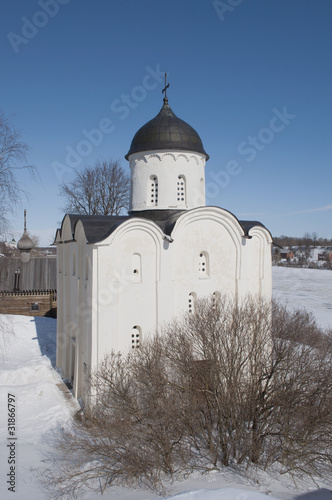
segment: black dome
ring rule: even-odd
[[[201,139],[195,130],[188,124],[177,117],[172,111],[168,104],[168,99],[164,97],[164,104],[158,115],[147,123],[137,131],[132,141],[129,151],[125,157],[128,160],[131,154],[139,152],[157,150],[180,150],[197,152],[205,155],[207,161],[210,157],[205,151]]]

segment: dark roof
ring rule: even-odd
[[[131,144],[129,151],[125,157],[128,161],[130,155],[138,152],[158,150],[177,150],[197,152],[205,155],[207,161],[210,157],[205,151],[201,140],[197,132],[188,124],[176,116],[168,105],[168,98],[164,98],[164,104],[157,116],[148,122],[136,132]]]
[[[133,211],[129,214],[131,218],[139,218],[148,219],[156,223],[164,233],[170,235],[175,225],[177,220],[181,215],[188,210],[180,210],[162,209],[160,210],[153,210]]]
[[[148,219],[156,223],[166,234],[170,234],[175,224],[177,219],[185,211],[181,210],[146,210],[144,211],[133,211],[127,216],[103,216],[67,214],[70,220],[72,235],[74,235],[76,223],[81,219],[84,229],[86,238],[90,244],[96,243],[105,239],[118,227],[124,222],[132,218],[139,218]]]
[[[68,214],[70,221],[72,234],[74,238],[75,227],[78,220],[82,222],[88,243],[93,244],[104,240],[117,228],[124,222],[133,218],[147,219],[152,221],[159,226],[162,231],[170,236],[179,217],[188,211],[186,210],[159,209],[155,210],[132,211],[126,216],[104,216]],[[256,226],[266,228],[260,221],[251,221],[239,220],[230,212],[226,210],[237,219],[243,230],[244,236],[248,236],[250,229]]]
[[[111,216],[91,215],[87,215],[67,214],[70,219],[72,235],[74,235],[76,223],[80,220],[82,222],[88,243],[95,243],[103,240],[110,234],[120,225],[130,217],[126,216]]]
[[[85,216],[88,218],[84,219],[80,218],[83,224],[86,237],[89,243],[95,243],[104,240],[108,236],[118,227],[129,218],[126,216]],[[96,221],[95,217],[98,219]]]
[[[254,226],[259,226],[264,228],[267,229],[261,222],[257,221],[253,221],[239,220],[239,222],[243,229],[246,236],[247,236],[251,228],[256,227]]]

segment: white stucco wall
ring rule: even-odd
[[[243,296],[249,293],[270,299],[272,291],[271,262],[271,235],[266,229],[256,226],[249,231],[249,239],[244,236],[243,230],[236,218],[229,212],[217,207],[199,207],[186,212],[179,217],[171,234],[173,242],[166,241],[163,232],[155,223],[150,220],[132,217],[125,221],[105,240],[95,244],[87,244],[83,224],[78,221],[73,241],[69,221],[64,219],[61,238],[58,242],[58,335],[57,365],[62,369],[65,379],[74,376],[74,395],[79,397],[85,394],[84,376],[90,369],[94,370],[107,352],[113,350],[127,352],[132,348],[132,333],[135,326],[142,334],[143,340],[166,322],[189,310],[189,293],[198,298],[210,295],[215,292]]]
[[[88,245],[81,222],[77,223],[76,237],[73,241],[70,219],[67,215],[63,222],[61,240],[58,235],[55,242],[57,246],[58,271],[57,282],[57,351],[56,364],[61,370],[63,378],[74,382],[73,386],[74,394],[78,396],[84,388],[84,379],[86,371],[91,364],[92,344],[91,340],[93,315],[91,293],[92,280],[91,265],[92,247]]]
[[[143,338],[177,315],[187,311],[189,294],[193,291],[198,298],[210,295],[214,292],[244,295],[250,293],[270,298],[272,286],[270,268],[270,252],[271,244],[269,232],[260,227],[250,240],[243,238],[243,232],[235,217],[227,211],[214,207],[204,207],[189,211],[180,217],[172,233],[173,243],[167,242],[158,226],[148,220],[132,218],[123,224],[106,240],[96,245],[98,268],[93,270],[93,278],[96,282],[98,327],[98,345],[98,357],[112,349],[126,351],[131,348],[131,331],[134,326],[139,326],[143,334]],[[202,252],[206,254],[208,261],[207,274],[199,273],[199,259]],[[140,256],[139,280],[134,272],[137,266],[136,254]]]
[[[131,184],[130,210],[163,209],[189,209],[205,205],[205,156],[198,153],[193,153],[186,151],[151,151],[147,153],[138,153],[130,156]],[[152,196],[155,192],[154,177],[158,190],[158,199]],[[181,193],[186,193],[182,197]]]

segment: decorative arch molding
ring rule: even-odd
[[[139,156],[140,157],[134,159],[134,163],[136,164],[140,162],[141,161],[145,161],[143,162],[148,163],[148,159],[146,155],[143,155]]]
[[[189,163],[189,159],[188,155],[184,154],[185,153],[181,153],[179,154],[178,154],[176,159],[178,159],[182,157],[183,158]]]
[[[199,167],[200,164],[204,166],[205,162],[203,156],[199,155],[182,152],[176,152],[172,151],[168,152],[167,151],[159,153],[152,153],[142,154],[135,158],[134,159],[134,163],[136,164],[142,161],[147,164],[149,160],[153,158],[157,158],[161,163],[165,157],[170,156],[176,162],[179,158],[184,158],[187,163],[190,163],[190,161],[194,161]]]
[[[131,218],[131,219],[123,223],[109,236],[102,242],[95,245],[98,246],[108,246],[113,244],[118,245],[121,239],[127,234],[133,231],[139,230],[145,233],[151,237],[154,243],[156,252],[156,278],[159,282],[160,276],[160,262],[163,238],[163,233],[157,225],[151,221],[141,219],[137,218]]]
[[[160,161],[162,161],[162,155],[157,153],[152,153],[154,154],[145,155],[145,160],[143,160],[147,163],[148,163],[148,159],[149,160],[152,158],[156,158]]]
[[[253,226],[249,231],[249,236],[257,236],[265,240],[267,244],[272,244],[272,237],[270,232],[265,228],[257,225],[258,226]]]
[[[169,152],[170,153],[165,153],[161,155],[161,160],[162,160],[166,157],[170,157],[176,162],[179,156],[180,155],[177,155],[173,153]]]
[[[223,226],[227,231],[230,236],[235,248],[236,256],[236,279],[240,279],[241,275],[241,242],[244,235],[243,230],[235,216],[227,211],[217,207],[200,207],[188,211],[179,217],[172,232],[172,238],[176,240],[177,233],[181,231],[185,227],[195,222],[207,220],[215,222]]]
[[[191,162],[189,161],[194,160],[197,165],[199,165],[199,161],[197,157],[193,155],[192,154],[189,158],[188,162]],[[204,164],[204,160],[203,163],[201,160],[201,164],[202,163]]]

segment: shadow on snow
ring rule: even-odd
[[[35,322],[38,343],[42,355],[47,356],[50,360],[53,368],[55,367],[56,361],[56,319],[45,317],[40,317],[36,316],[30,320]]]

